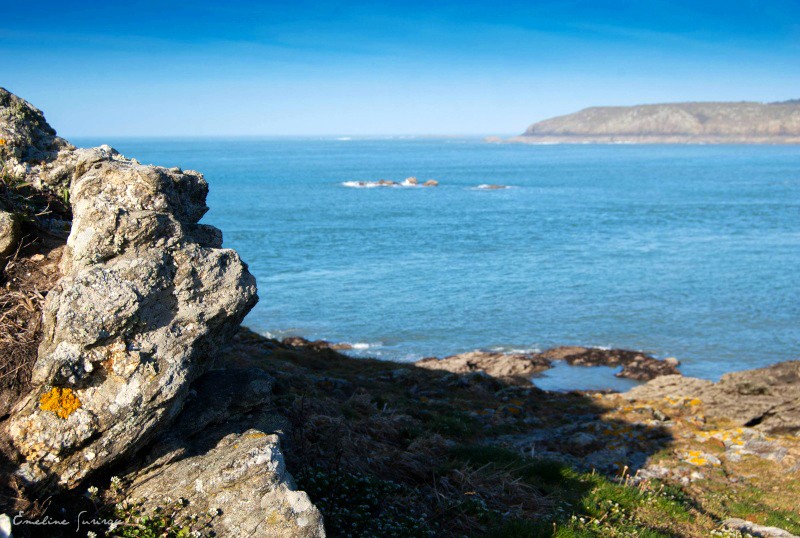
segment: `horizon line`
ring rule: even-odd
[[[350,134],[346,133],[328,134],[320,134],[311,133],[307,134],[177,134],[171,135],[107,134],[88,134],[68,135],[56,134],[65,140],[85,138],[150,139],[192,138],[199,139],[224,138],[235,138],[239,139],[248,138],[254,139],[263,138],[309,138],[340,139],[344,138],[355,139],[375,139],[380,138],[384,139],[411,138],[475,138],[519,136],[520,133],[444,133],[414,134],[408,133],[386,134]]]

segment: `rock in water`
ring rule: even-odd
[[[205,212],[208,187],[201,173],[141,165],[108,147],[77,150],[59,138],[37,110],[4,90],[0,94],[0,136],[8,137],[3,154],[18,172],[50,189],[68,185],[74,220],[61,264],[63,277],[48,294],[43,313],[43,338],[32,376],[32,392],[14,408],[7,427],[16,448],[25,459],[19,473],[32,485],[40,489],[56,484],[71,488],[92,472],[121,459],[144,445],[179,413],[191,382],[210,367],[219,343],[229,338],[257,300],[255,280],[235,251],[221,248],[221,232],[198,222]]]
[[[481,371],[492,377],[500,379],[512,384],[530,385],[533,374],[549,369],[552,361],[535,353],[513,353],[509,354],[479,351],[474,351],[439,359],[433,357],[425,358],[415,363],[416,366],[432,370],[443,370],[458,374],[464,374]]]
[[[641,352],[617,349],[588,348],[576,346],[562,346],[544,351],[541,355],[551,360],[565,360],[569,365],[586,367],[597,366],[609,366],[613,367],[622,366],[622,370],[614,375],[618,377],[628,378],[640,381],[646,381],[662,376],[676,375],[680,373],[677,368],[680,362],[674,358],[659,360]]]

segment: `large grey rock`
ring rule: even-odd
[[[213,522],[214,531],[218,536],[235,538],[249,536],[290,537],[325,537],[322,517],[305,492],[298,491],[287,471],[277,435],[270,435],[258,430],[252,429],[241,433],[231,433],[220,439],[211,449],[154,469],[139,476],[128,491],[129,498],[134,501],[140,499],[147,505],[166,505],[165,498],[183,498],[189,501],[187,509],[194,513],[216,512],[220,514]]]
[[[184,509],[191,513],[213,512],[221,514],[213,520],[213,531],[219,536],[324,537],[322,517],[304,492],[297,491],[285,465],[279,439],[288,426],[286,420],[275,414],[270,405],[272,379],[263,371],[256,369],[211,370],[194,382],[187,403],[175,423],[159,435],[125,476],[125,481],[132,483],[126,495],[149,511],[166,504],[165,498],[185,498],[189,503]]]
[[[58,152],[50,163],[65,167],[58,177],[67,178],[74,219],[61,265],[63,277],[48,294],[43,313],[43,338],[32,376],[32,391],[13,411],[7,429],[25,461],[19,472],[29,483],[41,487],[55,483],[72,488],[90,473],[134,452],[171,421],[180,410],[191,382],[210,367],[219,343],[230,337],[257,300],[255,280],[235,251],[221,248],[221,233],[198,222],[206,211],[207,184],[200,173],[142,165],[123,157],[107,146],[79,151],[68,145],[48,142],[55,134],[40,118],[36,128],[14,127],[18,139],[43,146],[16,150],[14,155],[36,155],[55,145]]]
[[[48,189],[70,200],[74,219],[60,263],[62,277],[48,294],[43,310],[43,338],[31,378],[32,392],[14,407],[5,429],[24,461],[17,471],[32,489],[73,488],[94,471],[123,471],[130,498],[141,497],[145,508],[163,506],[165,497],[189,499],[189,510],[220,513],[213,523],[217,536],[324,536],[322,517],[305,493],[297,491],[284,463],[279,440],[288,423],[270,407],[272,379],[260,370],[211,369],[220,344],[229,339],[257,300],[255,281],[235,251],[222,248],[221,231],[198,223],[206,211],[207,184],[200,173],[142,165],[107,146],[78,150],[56,136],[38,110],[0,88],[0,155],[4,172],[39,189]]]
[[[56,135],[56,131],[46,122],[42,112],[24,100],[0,87],[0,171],[13,178],[24,178],[39,187],[46,185],[59,192],[68,184],[70,177],[69,166],[64,167],[74,147]],[[54,164],[60,154],[65,162]]]
[[[11,93],[4,88],[0,88],[0,149],[0,159],[18,162],[36,162],[50,159],[62,148],[69,147],[68,143],[56,136],[56,131],[46,122],[42,112],[23,99]]]

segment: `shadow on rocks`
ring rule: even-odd
[[[669,416],[643,405],[636,410],[636,421],[616,419],[606,400],[591,394],[544,392],[530,384],[504,382],[480,372],[457,374],[384,361],[348,357],[329,345],[292,338],[279,343],[243,329],[227,353],[228,360],[266,371],[275,378],[275,404],[292,424],[285,447],[288,467],[324,514],[328,536],[379,535],[391,527],[395,535],[480,536],[509,518],[529,522],[537,535],[549,535],[571,512],[555,510],[558,504],[590,502],[589,492],[594,486],[587,474],[612,483],[623,483],[671,440]]]

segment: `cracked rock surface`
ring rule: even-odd
[[[800,384],[800,361],[788,361],[763,368],[724,374],[718,383],[675,375],[659,377],[626,393],[631,398],[649,400],[690,395],[701,400],[708,414],[729,419],[742,426],[752,427],[768,433],[797,435],[800,430],[800,400],[797,395]]]
[[[5,169],[45,188],[68,188],[74,218],[61,263],[62,277],[48,295],[43,310],[43,338],[32,375],[32,391],[13,409],[6,428],[24,461],[18,473],[35,488],[73,487],[90,473],[125,457],[145,444],[178,414],[192,382],[211,366],[220,343],[230,337],[257,300],[255,280],[235,251],[222,248],[219,230],[197,223],[207,210],[205,200],[209,188],[201,173],[141,165],[109,148],[76,149],[56,136],[39,111],[4,90],[0,91],[0,133]]]

